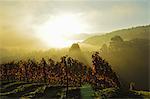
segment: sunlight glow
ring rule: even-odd
[[[41,25],[40,26],[37,30],[38,34],[37,34],[41,40],[42,40],[50,47],[60,48],[69,46],[73,43],[78,42],[78,40],[68,40],[67,37],[84,32],[85,28],[85,24],[81,19],[79,16],[80,15],[67,14],[63,14],[65,15],[60,15],[51,17],[50,19],[43,24]]]

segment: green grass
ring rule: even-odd
[[[40,96],[38,95],[42,94],[40,95],[44,94],[45,88],[46,90],[46,85],[39,87],[34,91],[27,93],[25,95],[24,94],[22,98],[31,98],[36,96]]]
[[[87,84],[83,85],[80,89],[81,91],[81,95],[82,99],[91,99],[93,97],[94,91],[91,86],[92,85]]]
[[[108,98],[115,98],[119,96],[120,95],[119,90],[118,88],[108,88],[104,89],[96,91],[95,92],[93,96],[99,98],[103,98],[101,99],[105,98],[103,99]]]
[[[16,82],[8,82],[10,83],[5,82],[5,84],[2,84],[1,89],[0,95],[1,99],[16,98],[26,99],[30,98],[41,99],[56,99],[60,98],[61,99],[65,99],[66,97],[66,87],[64,86],[52,86],[42,83],[34,83]],[[95,91],[90,84],[85,84],[81,86],[83,87],[69,87],[68,92],[68,98],[71,99],[88,99],[99,98],[103,99],[112,98],[150,98],[150,92],[143,91],[129,90],[122,90],[118,88],[108,88],[100,90]]]
[[[139,91],[131,90],[133,91],[127,90],[122,90],[118,88],[107,88],[105,89],[104,89],[97,91],[94,93],[94,97],[105,99],[110,98],[143,98],[141,99],[145,98],[148,99],[146,98],[150,98],[150,92],[143,91]]]
[[[1,93],[10,91],[21,85],[28,84],[25,82],[11,82],[13,83],[9,83],[1,87],[0,90]]]
[[[21,92],[30,87],[39,85],[41,84],[35,83],[31,83],[33,84],[29,84],[21,85],[14,89],[14,90],[2,93],[0,93],[0,96],[5,96],[11,94],[15,94]]]
[[[1,87],[7,84],[15,82],[16,81],[7,81],[3,80],[5,81],[0,80],[0,87]]]
[[[133,92],[137,95],[142,96],[144,98],[150,98],[150,92],[144,91],[140,91],[132,90],[132,92]]]
[[[42,99],[49,98],[55,98],[56,99],[57,98],[64,97],[65,91],[64,93],[65,88],[64,87],[56,86],[52,87],[54,86],[49,86],[51,87],[46,87],[46,88],[42,97],[41,96]]]

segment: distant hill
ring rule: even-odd
[[[126,82],[126,86],[128,87],[131,82],[134,82],[135,84],[135,88],[138,90],[149,90],[149,85],[148,80],[149,80],[148,76],[149,70],[148,72],[149,64],[149,52],[150,46],[149,44],[150,40],[137,38],[128,41],[124,41],[121,37],[117,36],[116,36],[112,38],[110,43],[109,44],[109,45],[104,44],[100,50],[100,55],[105,59],[112,65],[114,70],[119,74],[120,78]]]
[[[120,36],[125,40],[129,40],[137,38],[144,39],[150,39],[149,35],[150,33],[150,25],[145,25],[147,26],[142,26],[134,27],[126,29],[119,30],[115,31],[102,35],[96,35],[89,38],[88,38],[81,43],[84,43],[93,45],[97,45],[101,46],[105,43],[107,44],[109,43],[111,38],[117,35]]]
[[[135,87],[139,90],[149,90],[149,86],[148,81],[149,80],[148,75],[149,60],[150,38],[149,33],[150,35],[150,25],[146,25],[148,26],[140,26],[127,29],[124,29],[111,32],[103,35],[99,35],[93,36],[87,39],[80,44],[81,46],[82,44],[81,49],[88,50],[87,52],[100,51],[100,55],[109,62],[112,66],[112,67],[117,73],[121,79],[125,82],[126,82],[127,86],[131,83],[129,82],[133,82],[135,83]],[[86,54],[88,58],[91,55]]]

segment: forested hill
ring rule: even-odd
[[[129,40],[137,38],[146,39],[150,39],[149,35],[150,33],[150,25],[145,25],[147,26],[142,26],[134,27],[126,29],[119,30],[108,33],[103,35],[99,35],[93,36],[83,41],[83,43],[85,43],[89,44],[102,46],[104,43],[109,43],[111,38],[117,35],[120,36],[125,40]]]

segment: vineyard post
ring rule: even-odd
[[[80,77],[80,86],[81,88],[81,84],[82,74],[82,66],[83,65],[79,64],[80,68],[79,66],[80,70],[80,75],[79,73]]]
[[[6,78],[9,82],[8,75],[8,67],[9,66],[5,65],[6,67],[6,71],[5,69],[6,74]]]
[[[68,65],[67,63],[66,70],[67,70],[66,72],[67,74],[66,73],[67,77],[67,97],[65,98],[68,98]]]
[[[68,98],[68,63],[65,61],[67,61],[65,57],[64,65],[66,66],[66,70],[64,71],[66,71],[67,81],[67,87],[66,94],[66,98]]]
[[[25,63],[25,77],[27,82],[28,82],[28,78],[27,71],[27,65]]]
[[[46,80],[47,80],[45,68],[46,68],[46,62],[43,58],[43,62],[44,68],[43,66],[44,74],[44,81],[46,84]]]

